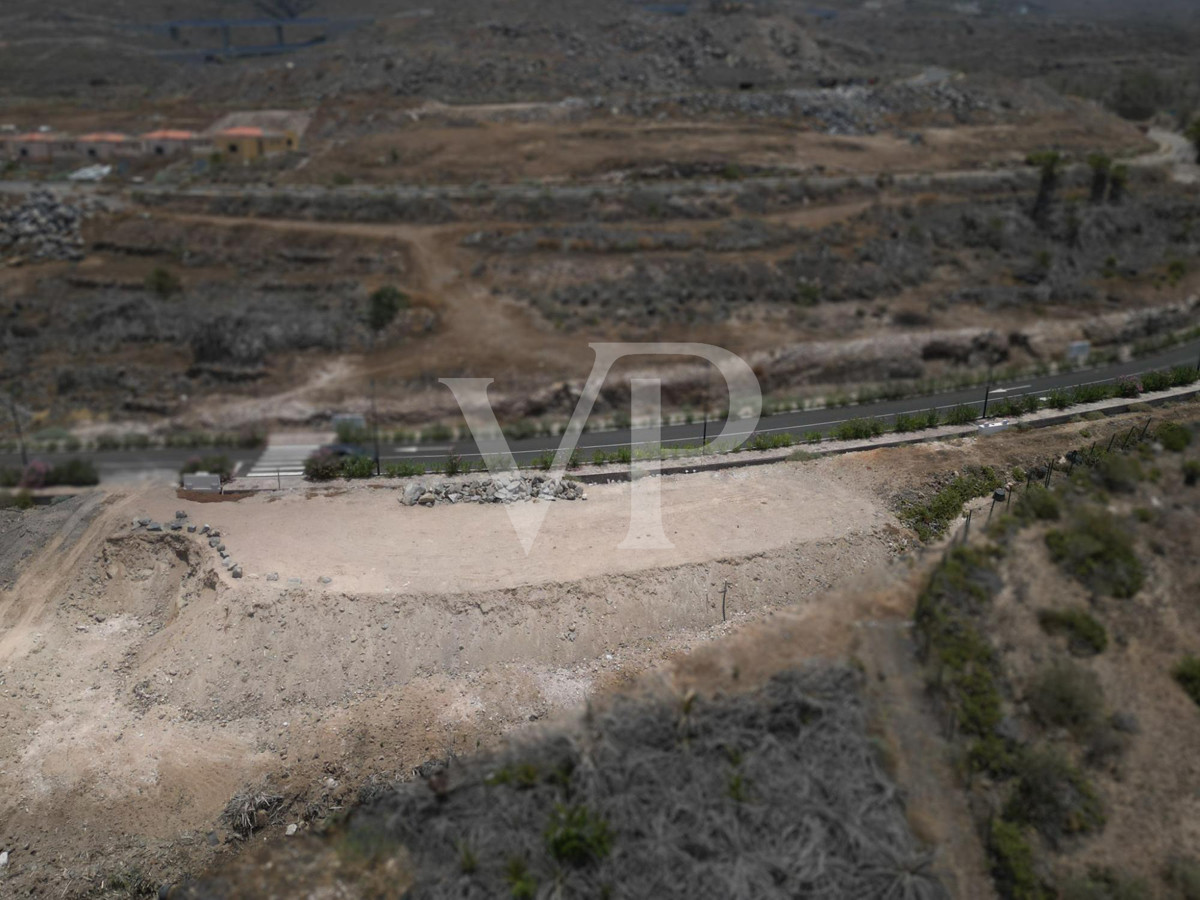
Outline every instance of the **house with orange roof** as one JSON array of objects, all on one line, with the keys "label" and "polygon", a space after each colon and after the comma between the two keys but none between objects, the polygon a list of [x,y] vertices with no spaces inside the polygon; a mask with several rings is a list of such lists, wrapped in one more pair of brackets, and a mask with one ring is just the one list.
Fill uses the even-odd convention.
[{"label": "house with orange roof", "polygon": [[300,149],[300,141],[311,119],[311,115],[305,112],[284,110],[261,110],[230,113],[214,124],[210,131],[214,150],[229,159],[248,161],[258,158]]},{"label": "house with orange roof", "polygon": [[167,157],[209,149],[211,141],[193,131],[180,129],[162,129],[142,134],[140,138],[144,152],[147,156],[158,157]]},{"label": "house with orange roof", "polygon": [[247,161],[289,151],[296,148],[296,137],[290,133],[253,126],[239,126],[216,132],[213,137],[215,150],[233,159]]},{"label": "house with orange roof", "polygon": [[76,154],[95,160],[107,160],[119,156],[127,157],[140,155],[142,151],[141,143],[126,134],[115,132],[96,132],[79,136],[75,140]]},{"label": "house with orange roof", "polygon": [[8,143],[9,154],[12,159],[21,162],[50,162],[59,150],[64,142],[69,140],[64,135],[47,131],[36,131],[17,135],[11,138]]}]

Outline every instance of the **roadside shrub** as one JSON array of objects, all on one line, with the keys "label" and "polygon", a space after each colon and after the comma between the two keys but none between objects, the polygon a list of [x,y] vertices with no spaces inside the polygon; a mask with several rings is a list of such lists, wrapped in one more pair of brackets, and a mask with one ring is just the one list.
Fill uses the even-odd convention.
[{"label": "roadside shrub", "polygon": [[398,463],[391,463],[384,467],[384,474],[388,477],[397,478],[417,476],[426,474],[426,470],[424,466],[416,463],[408,462],[402,462]]},{"label": "roadside shrub", "polygon": [[823,438],[822,433],[817,430],[806,432],[805,441],[810,444],[818,444],[822,442]]},{"label": "roadside shrub", "polygon": [[1156,431],[1156,437],[1166,450],[1181,453],[1189,446],[1192,436],[1190,431],[1185,427],[1173,422],[1169,422],[1161,424]]},{"label": "roadside shrub", "polygon": [[1038,615],[1039,624],[1046,633],[1053,635],[1067,635],[1070,652],[1084,656],[1100,654],[1107,648],[1108,642],[1107,634],[1103,625],[1088,613],[1082,610],[1041,610]]},{"label": "roadside shrub", "polygon": [[1128,377],[1123,377],[1118,380],[1116,387],[1117,396],[1128,399],[1134,399],[1141,395],[1142,385],[1136,378]]},{"label": "roadside shrub", "polygon": [[1071,396],[1073,404],[1086,404],[1106,400],[1112,397],[1114,393],[1114,387],[1106,384],[1092,384],[1090,385],[1080,385],[1073,388]]},{"label": "roadside shrub", "polygon": [[77,458],[73,458],[52,467],[47,478],[47,485],[92,486],[99,483],[99,474],[95,466],[91,461]]},{"label": "roadside shrub", "polygon": [[1003,819],[993,819],[989,830],[988,851],[991,864],[991,872],[998,894],[1005,900],[1044,900],[1049,896],[1042,886],[1035,870],[1032,848],[1020,825]]},{"label": "roadside shrub", "polygon": [[1191,385],[1200,379],[1200,370],[1193,366],[1188,366],[1176,366],[1168,372],[1171,386],[1176,387]]},{"label": "roadside shrub", "polygon": [[1024,759],[1019,778],[1005,807],[1004,816],[1008,820],[1032,827],[1055,849],[1063,838],[1073,835],[1090,833],[1101,829],[1106,821],[1102,805],[1091,784],[1059,751],[1044,750],[1026,755]]},{"label": "roadside shrub", "polygon": [[1045,539],[1053,560],[1092,591],[1120,598],[1132,598],[1144,583],[1144,567],[1134,551],[1131,538],[1106,511],[1098,509],[1078,511],[1069,529],[1049,531]]},{"label": "roadside shrub", "polygon": [[373,477],[376,472],[374,461],[370,456],[359,455],[346,458],[341,461],[341,476],[350,479],[361,479]]},{"label": "roadside shrub", "polygon": [[883,425],[878,421],[871,419],[856,418],[839,424],[833,432],[837,440],[855,440],[866,439],[881,435],[884,430]]},{"label": "roadside shrub", "polygon": [[423,441],[448,441],[453,439],[453,433],[448,425],[439,422],[434,424],[423,430],[421,437]]},{"label": "roadside shrub", "polygon": [[373,442],[373,435],[370,429],[364,426],[359,426],[352,422],[339,422],[336,429],[338,443],[358,445],[364,445]]},{"label": "roadside shrub", "polygon": [[531,462],[531,467],[545,471],[549,471],[553,467],[553,463],[555,458],[555,454],[551,452],[547,452],[534,457]]},{"label": "roadside shrub", "polygon": [[332,453],[325,450],[320,450],[308,457],[304,464],[304,474],[307,479],[314,481],[326,481],[335,479],[341,476],[342,464],[340,459]]},{"label": "roadside shrub", "polygon": [[794,442],[792,435],[787,433],[765,434],[759,432],[754,438],[750,445],[750,449],[758,451],[765,451],[790,447]]},{"label": "roadside shrub", "polygon": [[954,426],[960,426],[968,424],[975,421],[980,418],[980,412],[974,406],[966,405],[961,405],[955,407],[948,412],[946,418],[946,424]]},{"label": "roadside shrub", "polygon": [[40,460],[33,460],[26,465],[19,480],[19,487],[30,490],[36,490],[47,486],[51,468],[49,464]]},{"label": "roadside shrub", "polygon": [[1174,669],[1172,675],[1188,695],[1196,704],[1200,706],[1200,657],[1189,655],[1182,660]]},{"label": "roadside shrub", "polygon": [[1058,389],[1051,392],[1048,396],[1048,405],[1057,410],[1063,410],[1069,407],[1072,402],[1071,395],[1064,390]]},{"label": "roadside shrub", "polygon": [[1103,706],[1103,696],[1098,680],[1093,673],[1072,663],[1062,661],[1045,669],[1036,677],[1027,694],[1027,699],[1035,718],[1045,726],[1066,728],[1077,737],[1085,735],[1093,729],[1100,720]]},{"label": "roadside shrub", "polygon": [[1167,390],[1174,386],[1172,377],[1169,372],[1157,371],[1146,372],[1142,376],[1142,385],[1145,392],[1154,392]]},{"label": "roadside shrub", "polygon": [[454,476],[468,469],[468,464],[465,463],[461,455],[450,453],[447,458],[442,470],[444,474],[448,476]]}]

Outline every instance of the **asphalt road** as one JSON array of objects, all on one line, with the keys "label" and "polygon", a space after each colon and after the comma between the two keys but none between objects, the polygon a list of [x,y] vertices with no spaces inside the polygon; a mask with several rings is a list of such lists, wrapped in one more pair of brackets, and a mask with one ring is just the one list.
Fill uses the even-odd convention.
[{"label": "asphalt road", "polygon": [[[943,411],[962,405],[983,406],[984,386],[919,397],[875,402],[848,407],[800,411],[762,417],[752,434],[772,434],[788,432],[798,435],[815,429],[827,433],[839,423],[856,418],[875,418],[891,423],[897,415],[921,413],[933,408]],[[1084,384],[1110,382],[1146,371],[1200,363],[1200,339],[1128,362],[1054,375],[1034,377],[992,384],[991,402],[1033,394],[1042,396],[1053,390]],[[205,451],[185,449],[152,449],[148,450],[45,454],[36,455],[50,463],[74,456],[86,457],[96,464],[104,483],[129,482],[147,478],[174,477],[185,460]],[[472,440],[423,444],[409,447],[381,446],[382,463],[409,461],[430,464],[444,461],[451,452],[470,460],[481,456]],[[582,458],[587,462],[596,450],[611,452],[630,443],[630,429],[583,432],[577,445]],[[510,447],[518,462],[527,462],[540,455],[557,450],[561,438],[556,436],[510,441]],[[698,444],[703,436],[703,424],[664,426],[661,433],[663,445]],[[239,464],[239,472],[248,472],[263,451],[233,449],[223,451]],[[21,463],[17,453],[4,453],[0,455],[0,465],[15,466]],[[723,422],[710,419],[707,430],[710,441],[719,432]]]},{"label": "asphalt road", "polygon": [[[982,408],[986,386],[981,386],[920,397],[881,401],[847,407],[807,410],[762,417],[752,434],[792,433],[798,436],[808,431],[819,430],[826,433],[840,423],[857,418],[876,418],[891,424],[897,415],[922,413],[934,408],[943,411],[962,405]],[[1032,376],[1015,381],[993,383],[989,403],[1032,394],[1043,396],[1053,390],[1086,384],[1112,382],[1147,371],[1200,363],[1200,341],[1193,341],[1128,362],[1053,375]],[[478,450],[472,441],[458,441],[430,447],[399,448],[386,446],[380,448],[383,463],[407,460],[430,463],[444,460],[450,451],[469,459],[479,458]],[[577,448],[585,462],[599,449],[611,452],[631,442],[630,429],[583,432]],[[561,438],[556,436],[510,441],[510,448],[519,463],[558,449]],[[663,445],[698,444],[703,436],[703,424],[663,426],[661,434]],[[709,420],[707,432],[710,440],[720,431],[724,421]]]}]

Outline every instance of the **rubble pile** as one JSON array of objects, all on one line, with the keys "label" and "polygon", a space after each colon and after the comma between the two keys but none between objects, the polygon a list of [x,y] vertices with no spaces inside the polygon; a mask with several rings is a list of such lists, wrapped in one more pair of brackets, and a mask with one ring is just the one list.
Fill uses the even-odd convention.
[{"label": "rubble pile", "polygon": [[439,503],[511,503],[530,500],[552,501],[587,499],[581,483],[545,476],[512,475],[469,480],[426,482],[413,482],[406,486],[399,502],[407,506],[432,506]]},{"label": "rubble pile", "polygon": [[83,258],[84,241],[81,230],[83,221],[93,210],[93,203],[85,200],[82,204],[68,203],[49,191],[38,190],[30,193],[24,201],[14,205],[0,207],[0,259],[65,260],[78,260]]}]

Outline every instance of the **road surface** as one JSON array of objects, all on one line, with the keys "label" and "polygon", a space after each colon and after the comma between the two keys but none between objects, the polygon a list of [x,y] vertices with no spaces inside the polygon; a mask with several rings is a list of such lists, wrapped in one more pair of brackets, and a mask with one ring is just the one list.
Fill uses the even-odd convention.
[{"label": "road surface", "polygon": [[[790,433],[798,436],[815,429],[826,434],[840,423],[857,418],[874,418],[889,424],[899,414],[917,414],[935,408],[943,412],[963,404],[981,409],[986,388],[981,386],[935,394],[845,407],[799,411],[762,417],[753,433],[744,435]],[[992,384],[990,402],[1033,394],[1042,396],[1051,391],[1085,384],[1111,382],[1147,371],[1200,363],[1200,339],[1127,362],[1053,375],[1037,376]],[[35,454],[51,463],[72,457],[83,457],[94,461],[104,483],[130,482],[142,479],[174,477],[185,460],[208,451],[189,449],[150,449],[146,450]],[[291,445],[274,443],[262,450],[222,449],[237,465],[237,474],[266,478],[300,474],[304,458],[316,449],[316,443]],[[444,462],[451,452],[473,462],[481,457],[472,440],[397,446],[390,443],[381,446],[381,464],[407,461],[431,466]],[[586,463],[598,449],[609,453],[630,445],[631,429],[583,432],[577,450]],[[558,449],[560,436],[509,441],[516,460],[522,464]],[[663,445],[699,444],[706,429],[700,422],[689,425],[669,425],[662,428]],[[0,453],[0,466],[19,466],[18,453]],[[718,433],[723,423],[711,419],[706,430],[710,440]]]}]

